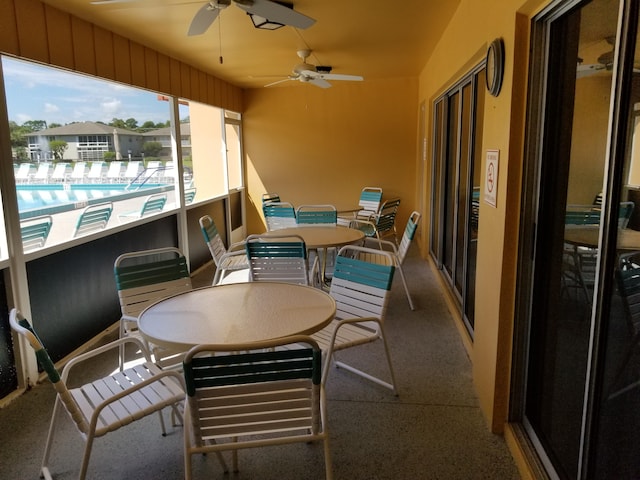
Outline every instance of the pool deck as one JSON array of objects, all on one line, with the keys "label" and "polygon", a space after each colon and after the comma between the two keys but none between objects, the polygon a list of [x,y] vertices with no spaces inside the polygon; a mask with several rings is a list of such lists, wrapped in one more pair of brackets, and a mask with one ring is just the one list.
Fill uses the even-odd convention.
[{"label": "pool deck", "polygon": [[[83,209],[77,209],[75,210],[52,214],[53,222],[45,247],[48,247],[63,243],[72,239],[72,235],[80,215]],[[113,210],[107,226],[105,230],[127,223],[135,221],[135,218],[120,219],[119,216],[126,213],[140,211],[147,196],[141,196],[135,198],[118,201],[113,202]],[[175,202],[175,195],[173,191],[167,191],[167,201],[163,210],[172,209]]]}]

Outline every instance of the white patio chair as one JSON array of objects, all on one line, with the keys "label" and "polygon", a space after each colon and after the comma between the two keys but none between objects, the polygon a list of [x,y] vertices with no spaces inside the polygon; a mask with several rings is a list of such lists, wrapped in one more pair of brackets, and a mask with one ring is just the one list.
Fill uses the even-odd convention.
[{"label": "white patio chair", "polygon": [[[361,216],[351,221],[350,226],[363,231],[366,237],[374,237],[380,240],[388,236],[393,236],[394,244],[398,245],[395,221],[400,202],[400,198],[394,198],[386,201],[381,205],[380,210],[376,213],[371,215],[367,218]],[[381,242],[379,247],[382,248]]]},{"label": "white patio chair", "polygon": [[279,229],[294,227],[297,226],[295,214],[295,210],[292,204],[288,202],[279,202],[271,201],[263,204],[263,212],[265,219],[267,230],[271,231]]},{"label": "white patio chair", "polygon": [[106,174],[106,170],[107,168],[105,162],[99,161],[92,162],[86,179],[92,183],[102,183],[103,178]]},{"label": "white patio chair", "polygon": [[406,257],[408,250],[416,232],[421,216],[420,212],[413,211],[408,220],[399,247],[392,242],[385,240],[376,240],[365,236],[365,242],[364,246],[371,248],[379,248],[382,244],[382,248],[392,253],[394,258],[395,265],[400,275],[403,285],[411,310],[415,310],[414,305],[408,287],[407,281],[402,269],[402,265]]},{"label": "white patio chair", "polygon": [[359,198],[358,205],[361,209],[352,215],[346,216],[340,216],[338,219],[338,224],[346,226],[349,226],[351,220],[359,217],[367,219],[378,212],[382,201],[383,191],[381,187],[364,187],[362,190]]},{"label": "white patio chair", "polygon": [[225,279],[227,272],[246,270],[247,275],[246,280],[249,281],[248,272],[249,264],[246,251],[244,247],[244,242],[233,244],[227,250],[220,236],[214,221],[208,214],[199,218],[199,224],[204,238],[216,266],[216,270],[214,275],[212,284],[216,285]]},{"label": "white patio chair", "polygon": [[17,172],[15,172],[15,179],[17,183],[26,183],[30,181],[35,170],[34,164],[29,163],[21,163],[18,167]]},{"label": "white patio chair", "polygon": [[[357,246],[345,246],[339,250],[329,293],[336,301],[336,315],[331,324],[312,336],[323,349],[325,356],[323,372],[323,384],[327,381],[331,363],[392,390],[396,395],[395,377],[384,330],[384,319],[389,300],[389,295],[395,269],[393,256],[388,252]],[[382,340],[391,382],[387,382],[367,372],[334,358],[337,351]],[[364,260],[366,254],[374,254],[376,262]]]},{"label": "white patio chair", "polygon": [[[159,300],[173,295],[191,290],[192,286],[190,275],[186,259],[179,249],[171,247],[124,253],[117,257],[114,263],[114,274],[121,310],[120,328],[119,330],[120,338],[138,334],[137,329],[138,316],[146,307]],[[151,346],[155,361],[163,366],[175,366],[179,352],[175,352],[155,346]],[[120,349],[120,368],[124,367],[125,351]]]},{"label": "white patio chair", "polygon": [[84,182],[86,173],[86,162],[76,162],[71,173],[70,179],[74,182],[79,183]]},{"label": "white patio chair", "polygon": [[21,220],[20,225],[21,235],[23,246],[23,251],[25,252],[44,247],[52,226],[53,218],[51,215],[45,215]]},{"label": "white patio chair", "polygon": [[71,173],[71,167],[69,163],[65,162],[58,162],[55,166],[53,172],[51,176],[51,180],[57,182],[64,182]]},{"label": "white patio chair", "polygon": [[[41,469],[41,476],[48,480],[52,479],[49,462],[57,422],[61,407],[65,409],[84,442],[84,450],[78,479],[82,480],[86,477],[94,440],[157,411],[159,415],[163,436],[166,432],[161,410],[167,407],[175,408],[184,398],[183,376],[175,371],[163,371],[153,363],[143,343],[138,339],[132,338],[120,339],[75,357],[67,363],[61,373],[57,371],[45,348],[29,323],[16,309],[11,309],[9,321],[12,329],[28,342],[35,352],[39,363],[47,374],[57,393],[45,446]],[[144,354],[145,362],[103,378],[97,378],[79,387],[72,388],[67,385],[71,371],[86,364],[85,362],[118,347],[126,343],[131,343]],[[84,375],[91,369],[84,367]]]},{"label": "white patio chair", "polygon": [[305,242],[302,237],[295,235],[249,235],[245,242],[246,255],[248,259],[250,281],[273,281],[315,286],[319,286],[319,273],[317,256],[310,268]]},{"label": "white patio chair", "polygon": [[112,202],[106,202],[104,203],[95,204],[85,207],[79,216],[72,235],[74,237],[85,235],[106,229],[113,210],[113,206]]},{"label": "white patio chair", "polygon": [[226,474],[229,470],[220,452],[232,450],[233,471],[238,472],[238,450],[284,444],[322,442],[323,446],[325,474],[326,479],[332,479],[332,467],[327,420],[326,398],[321,378],[322,361],[319,347],[310,337],[295,336],[267,342],[224,346],[202,345],[192,348],[185,357],[184,367],[187,395],[184,417],[185,479],[192,479],[191,456],[214,451]]},{"label": "white patio chair", "polygon": [[122,171],[123,167],[121,161],[110,161],[106,176],[107,180],[111,183],[118,183],[122,181]]},{"label": "white patio chair", "polygon": [[51,163],[44,162],[39,164],[36,172],[33,177],[33,181],[39,183],[48,183],[52,171],[52,167]]},{"label": "white patio chair", "polygon": [[118,215],[119,220],[128,220],[139,219],[151,215],[161,213],[163,210],[167,200],[167,194],[162,193],[147,196],[139,210],[124,212]]}]

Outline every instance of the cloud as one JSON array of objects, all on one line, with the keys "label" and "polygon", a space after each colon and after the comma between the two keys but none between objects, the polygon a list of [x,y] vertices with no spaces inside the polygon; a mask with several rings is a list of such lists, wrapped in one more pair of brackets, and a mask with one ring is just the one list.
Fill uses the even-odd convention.
[{"label": "cloud", "polygon": [[59,111],[60,109],[58,106],[50,103],[45,103],[44,111],[47,113],[54,113]]}]

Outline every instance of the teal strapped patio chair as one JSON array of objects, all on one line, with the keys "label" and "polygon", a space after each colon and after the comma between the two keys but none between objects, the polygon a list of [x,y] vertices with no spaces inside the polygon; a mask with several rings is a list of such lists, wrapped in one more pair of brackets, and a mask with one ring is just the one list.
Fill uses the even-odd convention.
[{"label": "teal strapped patio chair", "polygon": [[226,273],[234,271],[247,270],[248,273],[249,264],[246,251],[244,247],[244,242],[232,244],[229,249],[226,248],[220,236],[214,221],[209,215],[204,215],[199,220],[199,224],[204,238],[216,266],[216,270],[214,275],[212,284],[216,285],[224,280]]},{"label": "teal strapped patio chair", "polygon": [[365,240],[365,246],[372,248],[378,248],[381,244],[383,249],[392,253],[394,258],[395,266],[399,272],[408,301],[411,310],[415,310],[415,308],[409,291],[407,281],[402,269],[402,265],[406,257],[408,250],[416,232],[421,216],[420,212],[413,211],[408,219],[399,247],[392,242],[385,240],[376,240],[366,237]]},{"label": "teal strapped patio chair", "polygon": [[261,343],[219,346],[209,345],[196,346],[186,354],[183,366],[187,395],[184,414],[184,445],[185,479],[192,479],[191,457],[196,454],[215,452],[226,474],[228,469],[221,452],[232,451],[233,471],[238,471],[238,450],[285,444],[323,442],[325,478],[332,479],[332,471],[324,387],[321,381],[322,360],[319,346],[310,337],[294,336]]},{"label": "teal strapped patio chair", "polygon": [[73,237],[84,235],[102,230],[104,230],[107,226],[113,210],[113,206],[112,202],[107,202],[103,203],[97,204],[87,206],[81,213],[76,224],[73,234]]},{"label": "teal strapped patio chair", "polygon": [[[165,247],[156,249],[124,253],[117,257],[114,263],[114,274],[121,310],[121,316],[119,334],[121,338],[137,334],[137,321],[140,314],[146,307],[164,298],[191,290],[192,286],[187,260],[179,249],[172,247]],[[156,362],[163,366],[175,366],[180,352],[174,352],[152,345],[151,348]],[[125,360],[125,349],[120,349],[120,368],[123,368]]]},{"label": "teal strapped patio chair", "polygon": [[184,204],[186,205],[191,204],[194,200],[197,192],[197,188],[189,188],[184,191]]},{"label": "teal strapped patio chair", "polygon": [[337,211],[335,206],[331,205],[300,205],[296,210],[296,221],[299,226],[318,226],[337,225]]},{"label": "teal strapped patio chair", "polygon": [[345,226],[349,226],[351,220],[360,217],[367,219],[372,215],[377,213],[380,207],[382,201],[383,191],[381,187],[364,187],[361,191],[358,203],[360,210],[356,212],[353,215],[338,217],[338,223]]},{"label": "teal strapped patio chair", "polygon": [[262,204],[264,205],[265,203],[274,202],[280,202],[281,200],[279,194],[275,193],[264,193],[262,196]]},{"label": "teal strapped patio chair", "polygon": [[[357,246],[345,246],[339,250],[329,293],[336,301],[336,314],[332,323],[312,336],[323,349],[325,356],[323,371],[323,384],[327,381],[331,363],[392,390],[396,395],[395,377],[384,330],[384,319],[389,300],[389,296],[395,269],[393,256],[388,252]],[[382,340],[391,382],[386,381],[370,373],[338,360],[335,354],[339,351]],[[378,367],[379,363],[369,366],[368,371]],[[371,255],[370,260],[365,259],[367,254]]]},{"label": "teal strapped patio chair", "polygon": [[20,225],[21,235],[23,246],[23,250],[25,252],[44,247],[51,229],[52,227],[53,219],[51,215],[47,215],[21,220]]},{"label": "teal strapped patio chair", "polygon": [[306,245],[302,237],[295,235],[278,236],[270,235],[249,235],[245,242],[246,255],[248,259],[250,281],[272,281],[315,286],[319,285],[319,274],[317,257],[310,268]]},{"label": "teal strapped patio chair", "polygon": [[398,245],[395,221],[400,202],[399,197],[385,201],[381,206],[379,212],[371,215],[367,218],[361,217],[352,220],[350,224],[351,228],[362,230],[366,237],[374,237],[380,240],[389,236],[393,236],[394,243]]},{"label": "teal strapped patio chair", "polygon": [[[60,374],[54,364],[32,326],[16,309],[12,309],[9,318],[12,329],[28,342],[35,352],[39,363],[46,373],[57,393],[45,446],[40,475],[47,480],[52,480],[49,464],[50,455],[60,409],[64,408],[84,441],[84,450],[78,479],[82,480],[86,477],[94,439],[113,431],[153,413],[159,413],[163,437],[166,433],[161,410],[167,407],[175,408],[184,398],[183,376],[175,371],[163,371],[153,363],[145,346],[139,339],[133,338],[120,339],[75,357],[66,364]],[[130,343],[143,353],[145,361],[135,366],[92,381],[81,386],[72,388],[67,385],[71,371],[77,371],[76,367],[84,367],[87,361],[125,344]],[[86,373],[91,367],[79,368]]]},{"label": "teal strapped patio chair", "polygon": [[292,204],[288,202],[278,202],[273,201],[264,203],[262,207],[268,232],[279,229],[294,227],[296,226],[296,221],[295,210]]},{"label": "teal strapped patio chair", "polygon": [[164,193],[160,193],[147,196],[144,202],[139,210],[123,213],[118,215],[119,219],[139,219],[151,215],[161,213],[163,210],[167,200],[167,195]]}]

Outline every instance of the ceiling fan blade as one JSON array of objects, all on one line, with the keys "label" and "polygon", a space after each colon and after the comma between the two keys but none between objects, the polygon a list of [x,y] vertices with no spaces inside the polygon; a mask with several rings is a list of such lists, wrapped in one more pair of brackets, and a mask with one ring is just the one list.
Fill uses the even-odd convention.
[{"label": "ceiling fan blade", "polygon": [[90,2],[93,5],[116,4],[117,3],[129,3],[139,1],[137,0],[94,0]]},{"label": "ceiling fan blade", "polygon": [[295,78],[285,78],[274,82],[272,82],[266,85],[263,86],[265,87],[269,87],[292,80],[295,80]]},{"label": "ceiling fan blade", "polygon": [[356,75],[339,74],[325,73],[320,73],[316,75],[316,77],[328,80],[352,81],[363,81],[364,79],[362,76]]},{"label": "ceiling fan blade", "polygon": [[234,0],[234,3],[240,8],[244,10],[248,13],[256,15],[268,19],[268,20],[301,29],[305,29],[314,24],[316,20],[306,16],[288,7],[269,0],[253,0],[253,4],[245,4],[242,2]]},{"label": "ceiling fan blade", "polygon": [[606,70],[606,66],[601,64],[588,64],[584,65],[578,65],[576,71],[576,78],[581,78],[593,75],[602,70]]},{"label": "ceiling fan blade", "polygon": [[190,36],[200,35],[206,32],[207,30],[219,15],[220,9],[214,7],[209,1],[198,10],[189,27],[187,35]]},{"label": "ceiling fan blade", "polygon": [[322,78],[318,77],[303,77],[305,82],[310,83],[318,87],[323,88],[330,88],[332,85],[327,81]]},{"label": "ceiling fan blade", "polygon": [[304,70],[300,72],[302,75],[311,79],[328,80],[364,81],[362,76],[341,74],[324,73],[316,71],[310,70]]}]

